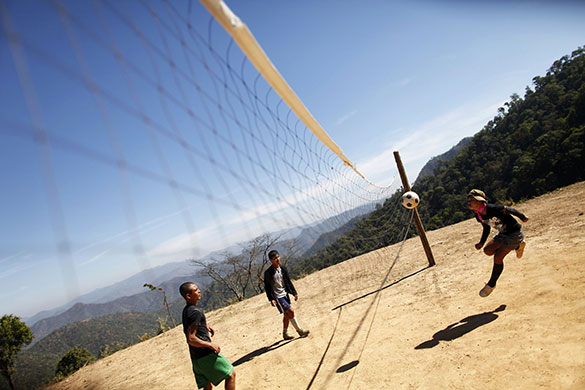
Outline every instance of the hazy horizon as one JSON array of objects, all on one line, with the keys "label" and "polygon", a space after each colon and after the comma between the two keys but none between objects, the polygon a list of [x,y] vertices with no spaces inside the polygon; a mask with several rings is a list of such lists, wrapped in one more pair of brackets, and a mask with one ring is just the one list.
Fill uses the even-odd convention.
[{"label": "hazy horizon", "polygon": [[[50,3],[40,1],[30,3],[12,2],[3,5],[7,10],[0,22],[0,67],[7,80],[0,93],[0,161],[5,187],[0,196],[3,220],[0,230],[0,296],[3,312],[26,317],[57,307],[91,291],[117,283],[141,271],[234,244],[269,229],[284,230],[266,216],[282,212],[282,219],[297,227],[303,220],[291,206],[305,201],[300,192],[277,194],[273,199],[261,193],[233,188],[233,194],[221,194],[209,204],[186,192],[184,204],[176,201],[172,184],[155,188],[145,179],[130,177],[127,193],[124,189],[123,168],[108,141],[107,120],[124,129],[119,154],[131,154],[138,166],[166,184],[169,180],[146,136],[138,137],[139,120],[115,112],[109,117],[88,92],[86,74],[113,85],[112,90],[124,97],[120,102],[143,101],[150,120],[165,121],[165,103],[156,93],[130,88],[143,70],[126,77],[111,58],[114,45],[125,45],[122,53],[140,64],[152,64],[149,53],[140,52],[138,36],[106,6],[64,1],[72,15],[67,26]],[[399,150],[410,180],[414,180],[426,162],[480,131],[512,94],[523,96],[535,76],[543,76],[554,61],[585,44],[585,3],[574,1],[547,2],[461,1],[415,1],[329,2],[226,1],[227,5],[243,20],[284,78],[329,135],[369,180],[382,186],[390,184],[395,170],[393,150]],[[100,154],[82,161],[69,150],[51,156],[56,168],[54,193],[46,197],[48,177],[38,138],[20,136],[17,129],[43,126],[53,135],[105,150],[114,174],[105,175],[96,161],[108,160]],[[75,77],[69,82],[24,44],[22,58],[7,37],[12,29],[61,61],[56,67]],[[210,17],[198,2],[173,2],[179,16],[187,15],[207,34]],[[157,36],[159,27],[141,4],[129,4],[125,10],[140,27],[145,20],[151,28],[143,34]],[[84,28],[97,30],[104,23],[113,31],[100,31],[111,49],[104,51]],[[174,174],[190,176],[190,166],[169,152]],[[155,66],[147,77],[161,77],[169,88],[174,75],[162,75]],[[222,208],[229,195],[239,201],[244,211],[236,212],[237,207]],[[212,144],[206,146],[210,155],[225,156],[225,151]],[[209,170],[202,175],[218,183],[223,178]],[[60,199],[64,210],[52,208],[50,199]],[[72,253],[69,260],[59,260],[59,251]],[[158,4],[161,20],[170,11]],[[254,184],[269,189],[269,179]],[[203,187],[193,179],[194,193]],[[318,189],[302,187],[309,196]],[[185,223],[185,213],[198,215]],[[215,28],[213,38],[226,35]],[[219,132],[217,136],[230,139],[230,134]],[[67,230],[67,240],[57,234]],[[183,225],[193,224],[192,234]],[[29,98],[34,90],[39,101]],[[88,57],[79,60],[79,51]]]}]

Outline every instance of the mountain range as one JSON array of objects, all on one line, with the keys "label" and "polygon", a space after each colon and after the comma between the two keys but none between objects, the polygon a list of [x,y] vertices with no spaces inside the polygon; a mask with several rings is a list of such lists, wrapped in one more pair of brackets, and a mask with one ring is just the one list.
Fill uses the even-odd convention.
[{"label": "mountain range", "polygon": [[[141,293],[145,290],[143,286],[145,282],[144,272],[140,272],[132,276],[121,281],[105,287],[97,289],[89,293],[82,295],[67,303],[58,307],[48,310],[42,311],[30,317],[21,319],[31,326],[44,319],[58,315],[65,312],[75,306],[81,304],[98,304],[113,301],[121,297],[130,296]],[[176,276],[193,274],[196,270],[192,264],[186,261],[178,261],[169,263],[155,267],[149,270],[149,274],[153,277],[147,281],[155,286]]]},{"label": "mountain range", "polygon": [[[585,180],[582,168],[585,163],[585,48],[580,48],[570,56],[566,56],[555,62],[545,77],[534,77],[535,90],[527,89],[524,100],[514,94],[504,108],[454,156],[445,156],[448,152],[436,158],[437,166],[431,175],[417,177],[417,191],[425,201],[418,209],[427,229],[431,230],[470,218],[469,212],[462,201],[470,188],[482,188],[496,200],[513,202],[531,198],[574,182]],[[378,219],[368,217],[358,222],[352,230],[361,229],[366,233],[356,232],[355,237],[365,237],[370,229],[367,222],[377,223]],[[146,295],[134,299],[151,302],[162,301],[159,291],[148,291],[136,295]],[[329,228],[342,220],[349,221],[360,215],[353,210],[344,217],[335,217],[325,222]],[[84,304],[80,304],[63,322],[85,315]],[[169,294],[176,294],[176,282],[161,283]],[[318,224],[306,227],[309,231],[303,239],[308,245]],[[70,341],[74,335],[64,333],[51,344],[59,345],[65,340]],[[118,307],[128,308],[136,303],[120,300]],[[180,312],[179,299],[171,304],[173,313]],[[341,243],[330,252],[334,254],[343,250],[341,239]],[[98,313],[107,311],[99,306],[92,306]],[[102,326],[106,330],[115,330],[116,326]],[[329,231],[337,229],[344,230],[341,223]],[[84,336],[92,333],[85,330],[78,333]],[[123,314],[125,321],[129,321],[128,314]],[[335,262],[344,261],[336,255]],[[389,202],[382,207],[390,207],[393,202]],[[100,321],[88,320],[92,324]],[[443,155],[448,160],[441,160]]]},{"label": "mountain range", "polygon": [[[187,277],[194,277],[198,270],[189,260],[169,263],[155,267],[145,272],[138,273],[124,280],[80,296],[67,304],[51,310],[43,311],[25,320],[33,332],[35,337],[31,346],[55,330],[72,323],[116,313],[130,313],[134,312],[147,313],[155,312],[164,308],[161,292],[146,290],[143,283],[149,283],[164,289],[169,303],[173,302],[181,298],[177,290],[177,286],[184,282]],[[318,222],[301,227],[287,229],[272,234],[281,238],[275,248],[285,247],[293,240],[300,254],[323,247],[347,230],[348,221],[355,220],[375,209],[375,204],[367,204]],[[210,260],[226,252],[235,252],[242,249],[237,245],[213,252],[205,256],[202,260]],[[197,275],[197,280],[201,287],[207,284],[210,280]]]},{"label": "mountain range", "polygon": [[423,167],[416,178],[415,183],[419,182],[423,178],[427,176],[432,175],[436,168],[438,168],[440,164],[448,161],[454,157],[466,146],[472,141],[473,137],[466,137],[461,140],[453,147],[446,152],[440,155],[434,157],[429,160]]}]

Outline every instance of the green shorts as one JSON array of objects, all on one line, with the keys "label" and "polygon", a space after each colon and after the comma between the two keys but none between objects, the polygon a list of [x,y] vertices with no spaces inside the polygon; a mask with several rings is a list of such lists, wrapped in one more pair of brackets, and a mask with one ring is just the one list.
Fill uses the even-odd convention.
[{"label": "green shorts", "polygon": [[199,389],[203,388],[210,382],[215,386],[219,385],[224,380],[232,375],[234,368],[232,365],[222,354],[211,353],[207,355],[192,361],[193,370],[198,388]]}]

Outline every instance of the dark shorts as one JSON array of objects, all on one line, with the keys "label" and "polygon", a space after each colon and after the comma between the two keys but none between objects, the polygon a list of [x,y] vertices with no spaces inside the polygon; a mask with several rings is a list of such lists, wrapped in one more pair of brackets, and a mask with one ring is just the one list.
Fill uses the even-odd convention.
[{"label": "dark shorts", "polygon": [[211,353],[198,359],[192,360],[192,364],[198,389],[202,389],[210,382],[215,386],[219,385],[224,380],[232,375],[234,368],[232,365],[222,354]]},{"label": "dark shorts", "polygon": [[285,297],[276,299],[276,306],[279,312],[283,313],[290,309],[290,298],[287,294]]},{"label": "dark shorts", "polygon": [[500,233],[496,235],[493,239],[494,242],[500,243],[503,248],[514,250],[518,248],[519,244],[523,241],[524,237],[523,231],[521,230],[511,233]]}]

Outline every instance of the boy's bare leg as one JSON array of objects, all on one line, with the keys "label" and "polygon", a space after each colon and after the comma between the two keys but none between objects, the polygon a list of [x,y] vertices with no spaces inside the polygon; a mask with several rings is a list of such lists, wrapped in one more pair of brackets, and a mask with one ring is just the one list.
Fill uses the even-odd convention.
[{"label": "boy's bare leg", "polygon": [[228,390],[235,390],[236,388],[236,376],[235,369],[232,373],[232,375],[225,380],[225,389]]},{"label": "boy's bare leg", "polygon": [[511,249],[503,248],[501,247],[497,249],[494,254],[494,263],[497,264],[503,264],[504,257],[509,253],[511,252]]},{"label": "boy's bare leg", "polygon": [[504,265],[503,263],[504,257],[512,250],[505,248],[503,248],[500,243],[494,242],[492,239],[484,248],[484,253],[489,256],[493,255],[493,259],[494,263],[491,276],[489,281],[479,293],[481,297],[486,297],[491,294],[496,285],[496,283],[503,270]]},{"label": "boy's bare leg", "polygon": [[287,329],[289,325],[289,318],[288,311],[284,313],[283,318],[283,329]]},{"label": "boy's bare leg", "polygon": [[492,240],[491,240],[485,245],[484,249],[484,253],[489,256],[493,256],[497,250],[501,247],[501,244],[496,242]]},{"label": "boy's bare leg", "polygon": [[212,390],[213,388],[213,386],[211,382],[208,382],[206,386],[205,385],[204,390]]}]

